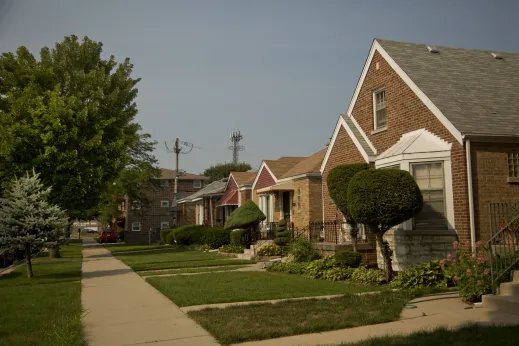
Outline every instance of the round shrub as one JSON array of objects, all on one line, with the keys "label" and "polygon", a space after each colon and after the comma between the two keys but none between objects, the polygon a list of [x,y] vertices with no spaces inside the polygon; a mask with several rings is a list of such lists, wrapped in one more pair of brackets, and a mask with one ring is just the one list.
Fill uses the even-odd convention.
[{"label": "round shrub", "polygon": [[201,244],[205,245],[209,245],[212,249],[216,249],[224,245],[228,245],[230,242],[230,231],[226,230],[222,227],[215,227],[211,228],[207,228],[200,231],[200,235],[199,240]]},{"label": "round shrub", "polygon": [[358,268],[360,265],[362,261],[362,256],[361,254],[357,252],[347,251],[339,251],[335,253],[334,257],[338,265],[343,267]]},{"label": "round shrub", "polygon": [[318,259],[320,256],[318,251],[314,249],[311,243],[307,240],[303,238],[296,238],[290,245],[289,254],[293,256],[295,262],[309,262]]},{"label": "round shrub", "polygon": [[290,236],[290,232],[287,227],[286,221],[284,219],[280,220],[276,228],[276,237],[274,240],[275,244],[282,246],[287,245],[290,241],[291,240]]}]

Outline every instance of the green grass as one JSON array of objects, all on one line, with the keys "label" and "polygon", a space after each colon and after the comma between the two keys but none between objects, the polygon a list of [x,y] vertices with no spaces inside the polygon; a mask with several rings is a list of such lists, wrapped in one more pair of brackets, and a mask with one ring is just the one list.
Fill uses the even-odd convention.
[{"label": "green grass", "polygon": [[200,268],[178,269],[173,270],[155,271],[142,271],[138,272],[139,275],[144,276],[151,276],[169,274],[193,273],[207,272],[222,271],[231,271],[246,267],[244,266],[224,266],[226,267],[208,268]]},{"label": "green grass", "polygon": [[169,245],[151,245],[145,244],[127,245],[123,245],[111,244],[109,243],[106,245],[103,244],[103,246],[114,254],[114,255],[121,252],[143,251],[144,250],[174,250],[175,248]]},{"label": "green grass", "polygon": [[178,305],[183,306],[248,301],[253,301],[338,294],[377,290],[377,288],[350,284],[343,282],[334,282],[322,280],[317,280],[281,273],[251,272],[228,272],[226,273],[215,273],[187,276],[161,277],[150,277],[147,281]]},{"label": "green grass", "polygon": [[315,333],[332,330],[389,322],[398,320],[403,304],[419,295],[419,292],[402,291],[396,292],[387,291],[374,295],[358,295],[348,294],[344,296],[327,300],[321,300],[287,301],[274,304],[266,303],[243,306],[236,306],[223,309],[213,308],[189,312],[189,316],[199,323],[223,344],[237,343],[254,340],[261,340],[307,333]]},{"label": "green grass", "polygon": [[422,331],[405,336],[392,336],[369,339],[365,341],[353,344],[340,344],[351,346],[384,346],[388,345],[431,346],[443,345],[456,346],[464,346],[468,345],[475,346],[492,346],[496,345],[503,346],[513,346],[518,345],[517,335],[519,335],[519,326],[486,326],[472,325],[453,331],[442,328],[431,332]]},{"label": "green grass", "polygon": [[48,253],[42,253],[40,257],[33,260],[33,269],[34,277],[29,280],[26,276],[25,265],[11,273],[0,277],[0,345],[40,345],[45,346],[64,345],[85,345],[83,338],[81,326],[81,285],[79,281],[81,274],[81,246],[77,244],[72,244],[61,249],[62,259],[48,259]]},{"label": "green grass", "polygon": [[117,258],[121,260],[135,271],[145,271],[161,269],[169,269],[188,268],[205,267],[229,265],[239,265],[255,263],[254,261],[230,259],[225,257],[221,257],[214,253],[208,253],[196,251],[192,251],[181,249],[177,249],[164,252],[150,252],[115,254]]}]

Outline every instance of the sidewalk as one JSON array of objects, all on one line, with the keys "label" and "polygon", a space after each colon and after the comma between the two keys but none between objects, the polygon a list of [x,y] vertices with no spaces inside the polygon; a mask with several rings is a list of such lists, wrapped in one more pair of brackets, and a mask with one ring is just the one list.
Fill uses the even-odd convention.
[{"label": "sidewalk", "polygon": [[109,251],[101,247],[92,239],[85,239],[83,250],[82,279],[82,302],[84,313],[82,320],[86,339],[90,346],[107,346],[140,345],[151,343],[158,346],[191,345],[218,345],[215,339],[206,331],[183,313],[178,307],[147,283],[127,266],[113,257]]},{"label": "sidewalk", "polygon": [[484,308],[465,309],[469,306],[461,301],[457,294],[450,294],[440,297],[422,297],[411,302],[416,308],[403,310],[400,316],[400,320],[392,322],[318,333],[297,335],[267,340],[247,342],[233,345],[248,346],[273,346],[306,345],[335,345],[343,343],[350,343],[359,342],[370,338],[391,335],[405,335],[424,330],[432,330],[442,327],[454,329],[470,323],[504,325],[519,324],[519,316],[500,312],[492,312]]}]

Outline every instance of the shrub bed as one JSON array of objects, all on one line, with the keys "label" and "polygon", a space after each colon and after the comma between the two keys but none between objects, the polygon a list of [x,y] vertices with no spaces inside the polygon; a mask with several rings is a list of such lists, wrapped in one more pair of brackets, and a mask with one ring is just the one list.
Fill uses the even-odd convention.
[{"label": "shrub bed", "polygon": [[226,253],[243,253],[245,248],[243,246],[239,245],[224,245],[219,248],[219,252]]},{"label": "shrub bed", "polygon": [[360,265],[362,261],[362,254],[358,253],[359,252],[345,251],[339,251],[335,253],[334,257],[336,261],[337,265],[342,266],[348,268],[358,268]]},{"label": "shrub bed", "polygon": [[290,244],[289,253],[291,255],[294,257],[294,261],[299,262],[309,262],[318,259],[320,256],[318,250],[314,249],[312,244],[307,240],[303,238],[297,238]]},{"label": "shrub bed", "polygon": [[439,260],[432,260],[400,272],[392,281],[390,285],[395,288],[413,289],[431,287],[445,288],[452,285],[452,275],[450,275],[442,269],[442,262]]}]

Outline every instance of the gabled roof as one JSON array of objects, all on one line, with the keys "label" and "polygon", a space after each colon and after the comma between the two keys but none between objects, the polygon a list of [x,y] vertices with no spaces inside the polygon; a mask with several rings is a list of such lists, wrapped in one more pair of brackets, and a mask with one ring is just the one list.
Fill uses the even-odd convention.
[{"label": "gabled roof", "polygon": [[211,183],[206,186],[200,190],[178,201],[180,203],[190,202],[208,195],[222,194],[223,195],[225,189],[226,183],[226,179],[222,179]]},{"label": "gabled roof", "polygon": [[[519,99],[517,95],[519,90],[519,53],[505,53],[488,50],[480,50],[434,46],[439,53],[430,53],[426,44],[420,44],[379,39],[375,39],[401,69],[431,101],[462,135],[519,136]],[[502,59],[493,58],[492,53],[497,53]]]},{"label": "gabled roof", "polygon": [[236,190],[230,190],[218,201],[217,206],[234,205],[238,205],[239,199],[238,191]]},{"label": "gabled roof", "polygon": [[296,164],[305,159],[305,157],[282,157],[276,160],[265,160],[264,162],[268,167],[268,168],[273,175],[275,179],[279,179]]},{"label": "gabled roof", "polygon": [[[180,172],[178,179],[183,180],[209,180],[209,177],[184,172]],[[176,171],[174,170],[164,168],[160,168],[160,173],[161,171],[160,177],[157,179],[174,179],[176,176]]]},{"label": "gabled roof", "polygon": [[231,172],[230,174],[234,179],[238,187],[249,184],[252,184],[254,180],[257,173],[256,171],[251,171],[247,172]]},{"label": "gabled roof", "polygon": [[326,147],[318,152],[300,161],[291,168],[284,174],[281,177],[282,179],[296,176],[309,173],[319,173],[319,170],[327,150]]}]

